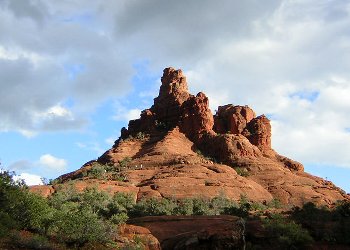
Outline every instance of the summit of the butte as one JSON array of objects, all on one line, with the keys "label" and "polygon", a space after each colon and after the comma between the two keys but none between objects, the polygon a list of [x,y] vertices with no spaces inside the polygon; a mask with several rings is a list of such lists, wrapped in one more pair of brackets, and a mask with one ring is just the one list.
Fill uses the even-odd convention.
[{"label": "summit of the butte", "polygon": [[[79,189],[94,185],[109,192],[129,192],[138,200],[151,197],[180,198],[197,197],[210,198],[222,195],[234,200],[239,200],[242,195],[251,201],[268,202],[274,198],[280,200],[284,205],[299,206],[307,202],[330,206],[339,200],[348,200],[349,196],[345,192],[328,181],[305,172],[302,164],[279,154],[271,148],[271,129],[270,120],[264,115],[257,116],[250,107],[230,104],[218,107],[216,114],[211,113],[208,97],[202,91],[196,95],[189,94],[186,78],[181,70],[166,68],[163,73],[159,94],[150,108],[142,111],[139,119],[129,121],[128,128],[122,128],[120,137],[111,148],[96,160],[90,161],[76,171],[64,175],[59,178],[59,184],[43,187],[36,187],[48,195],[70,180],[75,180],[74,185]],[[102,178],[90,173],[98,172],[98,166],[108,166]]]}]

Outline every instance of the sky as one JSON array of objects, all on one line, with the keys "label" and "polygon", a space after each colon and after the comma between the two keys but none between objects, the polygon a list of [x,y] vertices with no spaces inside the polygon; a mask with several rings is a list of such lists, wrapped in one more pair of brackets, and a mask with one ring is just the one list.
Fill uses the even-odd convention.
[{"label": "sky", "polygon": [[272,147],[281,154],[303,163],[306,171],[332,181],[350,193],[350,2],[346,0],[220,0],[165,1],[159,0],[59,0],[0,0],[0,86],[2,95],[0,99],[0,156],[1,168],[14,171],[29,184],[39,183],[41,176],[50,179],[79,168],[86,162],[96,158],[111,147],[120,134],[120,130],[128,121],[139,117],[140,111],[151,106],[158,92],[162,70],[170,66],[184,70],[192,94],[203,91],[209,98],[212,111],[225,104],[248,105],[258,114],[266,114],[272,121]]}]

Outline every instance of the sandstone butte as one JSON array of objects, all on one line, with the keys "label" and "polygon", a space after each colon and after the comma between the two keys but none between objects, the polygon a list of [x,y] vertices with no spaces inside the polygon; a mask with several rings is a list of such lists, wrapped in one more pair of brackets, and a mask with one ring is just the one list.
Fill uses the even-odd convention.
[{"label": "sandstone butte", "polygon": [[[140,118],[129,122],[128,128],[122,128],[120,137],[110,149],[97,159],[84,164],[81,168],[73,172],[60,176],[58,184],[43,186],[32,186],[32,191],[48,196],[71,180],[79,191],[88,186],[96,186],[100,189],[113,193],[118,192],[130,193],[137,200],[153,197],[179,198],[192,197],[210,198],[221,195],[237,201],[243,195],[252,201],[267,202],[274,198],[289,206],[300,206],[307,202],[312,202],[316,204],[330,206],[339,200],[350,200],[349,195],[329,181],[306,173],[302,164],[279,154],[271,148],[271,129],[270,120],[264,115],[257,116],[250,107],[230,104],[218,107],[216,114],[212,114],[207,96],[201,92],[195,96],[189,93],[186,79],[181,70],[166,68],[163,73],[159,94],[154,100],[153,106],[141,112]],[[84,175],[96,164],[107,164],[116,168],[123,180],[110,179],[100,180]],[[245,173],[238,174],[237,171]]]}]

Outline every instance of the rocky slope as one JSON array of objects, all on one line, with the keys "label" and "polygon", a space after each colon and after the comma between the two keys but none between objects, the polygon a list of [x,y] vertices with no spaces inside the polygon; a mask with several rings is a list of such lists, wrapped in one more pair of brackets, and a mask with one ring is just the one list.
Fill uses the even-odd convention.
[{"label": "rocky slope", "polygon": [[[78,170],[60,177],[61,184],[76,179],[75,185],[81,189],[90,185],[95,185],[110,192],[128,192],[134,195],[135,200],[151,197],[183,198],[188,197],[212,197],[220,195],[224,195],[237,201],[244,194],[249,200],[263,202],[276,198],[286,205],[299,206],[309,201],[322,205],[330,205],[339,200],[349,199],[348,195],[330,182],[311,175],[305,172],[302,164],[276,153],[271,147],[271,127],[269,119],[265,115],[256,116],[255,112],[247,106],[240,106],[230,104],[218,107],[217,112],[214,116],[209,108],[209,101],[205,94],[200,92],[195,96],[189,93],[186,78],[181,71],[173,68],[166,68],[161,79],[161,84],[159,94],[155,99],[152,107],[143,111],[139,119],[130,121],[128,127],[121,130],[121,137],[115,142],[114,146],[95,161],[88,162]],[[86,174],[99,164],[109,166],[112,170],[108,178],[101,180],[94,178]],[[35,187],[38,192],[43,192],[49,195],[57,186]]]}]

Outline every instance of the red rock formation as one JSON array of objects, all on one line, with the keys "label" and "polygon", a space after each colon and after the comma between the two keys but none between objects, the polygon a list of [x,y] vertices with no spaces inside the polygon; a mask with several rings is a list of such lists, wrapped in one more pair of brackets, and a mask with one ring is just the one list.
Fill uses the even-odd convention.
[{"label": "red rock formation", "polygon": [[186,79],[181,70],[176,70],[172,68],[167,68],[163,70],[163,75],[161,79],[162,84],[159,92],[159,96],[154,99],[154,104],[151,109],[152,112],[156,114],[156,118],[158,122],[165,123],[166,127],[171,128],[175,127],[178,123],[182,112],[181,107],[184,102],[190,97],[187,84]]},{"label": "red rock formation", "polygon": [[209,107],[209,100],[203,92],[199,92],[196,97],[191,97],[184,103],[181,117],[182,117],[181,121],[180,126],[181,131],[189,137],[189,138],[194,139],[200,134],[213,132],[212,130],[214,123],[213,116]]},{"label": "red rock formation", "polygon": [[296,161],[290,159],[286,157],[276,154],[276,156],[277,160],[283,163],[285,167],[291,170],[298,171],[304,171],[304,168],[302,164]]},{"label": "red rock formation", "polygon": [[253,145],[257,146],[261,151],[263,153],[267,155],[273,155],[273,153],[271,153],[271,128],[270,121],[264,114],[253,119],[248,123],[247,124],[246,128],[243,132],[243,135],[245,135]]},{"label": "red rock formation", "polygon": [[241,134],[245,128],[247,124],[255,117],[254,111],[247,106],[234,106],[231,104],[223,106],[219,106],[216,114],[214,117],[215,122],[214,127],[215,132],[222,134],[224,134],[228,132],[234,134]]},{"label": "red rock formation", "polygon": [[194,97],[189,94],[186,79],[181,70],[176,70],[173,68],[166,68],[163,72],[159,94],[154,100],[154,105],[149,109],[142,111],[140,119],[133,120],[129,122],[128,129],[123,129],[121,134],[122,138],[126,138],[130,135],[134,135],[138,132],[142,132],[151,133],[158,129],[168,130],[177,126],[181,118],[183,111],[182,105],[191,97]]},{"label": "red rock formation", "polygon": [[53,194],[55,190],[54,189],[51,185],[35,185],[30,187],[31,192],[35,193],[44,197],[48,197],[52,195]]},{"label": "red rock formation", "polygon": [[[164,70],[159,96],[154,99],[154,105],[149,109],[143,111],[140,118],[129,123],[128,129],[122,129],[121,137],[112,148],[103,154],[97,161],[101,164],[107,164],[120,167],[120,162],[127,158],[131,158],[128,168],[122,169],[120,174],[127,177],[124,182],[113,180],[103,183],[96,183],[104,190],[113,185],[112,192],[128,190],[139,200],[143,198],[154,197],[160,198],[165,197],[171,198],[202,197],[212,198],[220,194],[225,194],[230,199],[239,200],[241,195],[246,195],[249,200],[262,202],[276,198],[289,205],[300,205],[309,201],[324,205],[330,205],[338,200],[350,198],[344,192],[331,183],[303,172],[303,165],[278,154],[271,147],[271,127],[269,119],[263,115],[256,117],[254,111],[246,106],[239,106],[227,105],[219,107],[217,114],[213,117],[209,107],[209,100],[202,92],[194,96],[189,94],[186,79],[181,70],[168,68]],[[92,180],[83,178],[85,172],[89,170],[94,162],[90,162],[77,171],[65,175],[60,178],[63,183],[71,179],[80,179],[79,184],[82,188],[85,181],[88,185]],[[246,176],[242,177],[236,173],[237,167],[244,168]],[[139,132],[142,132],[148,136],[135,137]]]},{"label": "red rock formation", "polygon": [[244,222],[241,218],[233,216],[161,216],[153,217],[149,216],[130,220],[129,223],[135,224],[147,228],[160,242],[162,249],[244,249],[245,244],[244,237]]},{"label": "red rock formation", "polygon": [[157,238],[155,238],[147,228],[139,226],[125,224],[125,225],[120,226],[119,229],[116,239],[116,241],[121,249],[129,249],[130,247],[130,242],[137,244],[140,240],[142,243],[142,249],[147,250],[158,250],[162,249],[159,242]]}]

